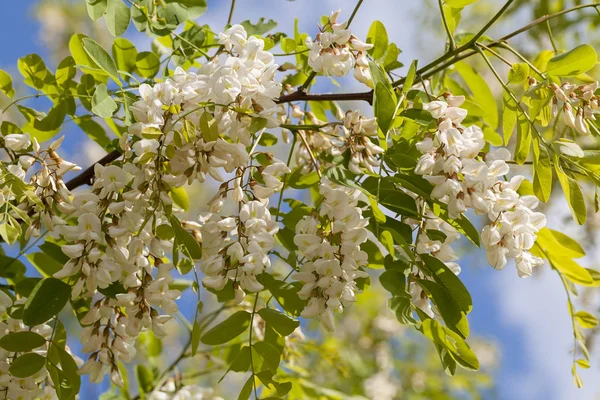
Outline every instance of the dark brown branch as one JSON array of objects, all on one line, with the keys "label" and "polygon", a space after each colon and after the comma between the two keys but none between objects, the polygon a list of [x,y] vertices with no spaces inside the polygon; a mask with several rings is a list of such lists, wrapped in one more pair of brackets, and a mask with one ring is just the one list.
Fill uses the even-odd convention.
[{"label": "dark brown branch", "polygon": [[372,105],[373,95],[373,91],[352,93],[340,93],[318,94],[310,94],[306,92],[306,90],[301,87],[296,92],[282,96],[275,102],[279,104],[297,101],[365,101]]}]

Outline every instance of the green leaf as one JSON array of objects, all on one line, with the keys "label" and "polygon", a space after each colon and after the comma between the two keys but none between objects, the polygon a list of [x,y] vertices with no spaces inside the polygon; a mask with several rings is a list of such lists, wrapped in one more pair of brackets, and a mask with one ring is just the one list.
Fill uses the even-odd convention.
[{"label": "green leaf", "polygon": [[13,376],[19,378],[26,378],[33,375],[42,369],[45,363],[45,358],[40,355],[36,353],[26,353],[13,360],[8,369],[9,373]]},{"label": "green leaf", "polygon": [[25,265],[19,260],[15,258],[3,255],[0,255],[0,277],[10,279],[14,281],[25,275],[26,271]]},{"label": "green leaf", "polygon": [[171,216],[169,219],[173,228],[175,232],[175,236],[178,242],[184,245],[192,259],[198,259],[198,260],[202,258],[202,250],[199,243],[197,241],[189,232],[182,227],[179,221],[175,216]]},{"label": "green leaf", "polygon": [[55,75],[56,83],[65,87],[69,87],[69,84],[75,76],[77,71],[75,67],[76,63],[73,57],[67,56],[58,64],[57,70]]},{"label": "green leaf", "polygon": [[421,255],[421,257],[425,263],[435,281],[444,287],[452,296],[455,301],[459,306],[461,310],[468,314],[472,308],[472,299],[467,289],[457,275],[452,272],[445,263],[435,257],[428,255]]},{"label": "green leaf", "polygon": [[83,48],[89,57],[94,61],[96,65],[104,71],[120,86],[122,86],[121,82],[120,82],[116,66],[115,66],[114,62],[108,52],[101,46],[96,42],[89,38],[85,37],[81,39]]},{"label": "green leaf", "polygon": [[57,261],[47,254],[40,252],[36,252],[25,255],[27,258],[34,266],[40,273],[44,277],[51,277],[56,273],[61,270],[64,264]]},{"label": "green leaf", "polygon": [[107,0],[86,0],[86,5],[88,14],[90,18],[94,21],[99,20],[103,15],[106,10],[107,4]]},{"label": "green leaf", "polygon": [[254,374],[251,374],[249,378],[244,385],[239,395],[237,400],[247,400],[251,396],[254,384],[255,384],[254,380],[255,378]]},{"label": "green leaf", "polygon": [[[577,322],[581,327],[585,329],[589,329],[593,328],[598,325],[598,321],[596,317],[589,313],[585,311],[579,311],[574,314],[574,316]],[[0,344],[1,346],[1,341]]]},{"label": "green leaf", "polygon": [[117,109],[118,107],[116,103],[109,93],[108,93],[106,85],[103,83],[97,86],[92,98],[92,112],[99,116],[103,118],[111,118],[113,114]]},{"label": "green leaf", "polygon": [[267,132],[264,132],[261,137],[259,143],[260,146],[267,147],[277,144],[278,140],[276,136]]},{"label": "green leaf", "polygon": [[418,279],[418,284],[428,293],[439,311],[444,321],[449,328],[458,334],[463,338],[467,338],[469,335],[469,326],[466,316],[450,292],[445,288],[436,282],[422,279]]},{"label": "green leaf", "polygon": [[5,71],[0,69],[0,90],[10,98],[12,99],[15,93],[15,90],[13,89],[11,76],[6,72]]},{"label": "green leaf", "polygon": [[87,117],[79,118],[75,119],[75,122],[87,135],[89,137],[97,143],[104,149],[108,149],[113,147],[111,140],[108,136],[104,128],[90,117],[86,116]]},{"label": "green leaf", "polygon": [[240,372],[246,372],[250,368],[251,358],[251,348],[248,346],[243,346],[237,353],[234,358],[229,367],[229,371]]},{"label": "green leaf", "polygon": [[557,176],[566,198],[574,220],[581,225],[585,223],[587,215],[585,200],[578,182],[570,176],[566,175],[558,163],[558,160],[555,160],[555,169]]},{"label": "green leaf", "polygon": [[135,370],[136,377],[139,387],[140,393],[147,393],[151,392],[154,386],[154,375],[146,366],[142,364],[137,364]]},{"label": "green leaf", "polygon": [[133,72],[136,66],[136,60],[138,53],[134,45],[128,40],[124,38],[116,38],[112,46],[112,55],[118,69],[119,70],[131,73]]},{"label": "green leaf", "polygon": [[540,201],[547,202],[549,199],[551,194],[553,183],[553,175],[551,161],[547,149],[543,146],[534,145],[534,166],[533,170],[534,174],[533,185],[533,189],[536,196]]},{"label": "green leaf", "polygon": [[167,0],[167,3],[175,2],[187,8],[189,15],[189,19],[195,19],[204,14],[207,8],[206,0]]},{"label": "green leaf", "polygon": [[511,68],[508,73],[508,82],[515,84],[520,84],[525,82],[529,75],[530,69],[529,65],[525,63],[516,63],[511,66]]},{"label": "green leaf", "polygon": [[406,75],[405,81],[402,88],[402,92],[407,94],[409,90],[410,90],[414,83],[416,75],[417,70],[418,60],[413,60]]},{"label": "green leaf", "polygon": [[374,112],[377,119],[378,126],[385,135],[387,133],[393,121],[396,107],[396,99],[392,92],[389,91],[383,83],[379,82],[375,85],[374,100]]},{"label": "green leaf", "polygon": [[74,400],[79,392],[81,384],[81,379],[78,373],[78,367],[73,358],[62,346],[58,346],[53,344],[50,348],[49,354],[57,359],[60,364],[60,369],[48,362],[47,361],[46,366],[49,371],[56,390],[58,395],[59,399],[63,399]]},{"label": "green leaf", "polygon": [[199,122],[201,132],[203,137],[206,142],[212,142],[217,140],[219,136],[218,128],[218,124],[215,118],[210,113],[206,112],[201,115]]},{"label": "green leaf", "polygon": [[57,315],[64,307],[68,301],[71,295],[71,287],[67,284],[55,278],[45,278],[38,283],[25,303],[23,314],[23,322],[30,327],[42,324]]},{"label": "green leaf", "polygon": [[287,38],[282,38],[281,43],[281,47],[283,52],[287,54],[290,53],[294,52],[296,48],[296,42],[293,38],[285,37]]},{"label": "green leaf", "polygon": [[446,0],[445,3],[450,6],[454,8],[462,8],[471,4],[479,0]]},{"label": "green leaf", "polygon": [[502,125],[504,140],[504,145],[508,144],[513,132],[517,122],[518,116],[517,110],[517,106],[516,102],[512,99],[510,95],[506,93],[503,93],[503,104]]},{"label": "green leaf", "polygon": [[[387,270],[380,275],[379,280],[383,287],[389,292],[394,295],[402,296],[406,294],[406,277],[403,271],[394,269],[392,270]],[[386,260],[388,259],[386,256]]]},{"label": "green leaf", "polygon": [[372,23],[370,27],[366,38],[366,42],[375,45],[368,52],[373,58],[377,60],[384,56],[388,47],[388,37],[386,29],[383,23],[377,20]]},{"label": "green leaf", "polygon": [[127,29],[129,25],[131,16],[129,7],[121,0],[109,0],[106,8],[105,21],[109,32],[114,36],[121,36]]},{"label": "green leaf", "polygon": [[248,36],[255,35],[262,35],[273,29],[277,27],[277,22],[272,19],[265,21],[265,18],[260,17],[256,24],[252,24],[249,19],[240,23],[245,29],[247,32]]},{"label": "green leaf", "polygon": [[561,256],[554,253],[548,253],[548,258],[552,266],[557,270],[565,277],[574,283],[589,286],[594,284],[594,281],[590,273],[576,262],[570,258]]},{"label": "green leaf", "polygon": [[299,316],[307,302],[299,298],[298,293],[302,285],[299,282],[289,283],[276,279],[270,274],[263,273],[259,275],[259,282],[264,285],[265,288],[269,290],[282,308],[291,315],[295,316]]},{"label": "green leaf", "polygon": [[546,69],[547,73],[552,76],[575,76],[588,71],[596,65],[597,61],[597,53],[591,45],[583,44],[567,52],[554,57],[549,60]]},{"label": "green leaf", "polygon": [[531,126],[523,114],[518,117],[517,132],[517,139],[515,153],[515,160],[519,165],[523,165],[527,159],[529,155],[531,147]]},{"label": "green leaf", "polygon": [[491,91],[484,78],[468,64],[462,61],[455,64],[455,68],[469,88],[473,95],[473,99],[486,113],[483,120],[494,129],[498,126],[498,113],[495,99]]},{"label": "green leaf", "polygon": [[300,325],[299,321],[293,319],[289,317],[284,314],[273,309],[268,308],[264,308],[258,311],[258,313],[267,323],[270,326],[282,336],[288,336]]},{"label": "green leaf", "polygon": [[211,329],[202,336],[201,340],[204,344],[211,345],[217,345],[226,343],[234,339],[245,331],[246,331],[250,324],[251,314],[245,311],[238,311]]},{"label": "green leaf", "polygon": [[280,353],[276,347],[272,344],[264,341],[253,344],[253,348],[263,360],[263,362],[260,368],[263,371],[269,371],[276,372],[279,366],[280,360]]},{"label": "green leaf", "polygon": [[29,331],[21,331],[19,332],[12,332],[0,338],[0,347],[10,352],[26,352],[38,348],[46,343],[46,339],[37,333]]},{"label": "green leaf", "polygon": [[62,124],[67,113],[67,105],[66,101],[60,101],[50,110],[47,116],[40,120],[34,120],[33,125],[34,128],[41,131],[46,132],[57,130]]},{"label": "green leaf", "polygon": [[175,187],[171,189],[170,193],[169,193],[175,204],[176,204],[180,207],[185,211],[189,211],[189,198],[186,190],[182,187]]},{"label": "green leaf", "polygon": [[[107,82],[107,75],[102,71],[100,66],[88,55],[83,46],[83,39],[89,39],[86,35],[80,34],[75,34],[70,38],[69,45],[69,50],[77,65],[93,68],[92,69],[86,68],[81,68],[83,72],[91,75],[97,80],[101,82]],[[83,77],[82,82],[83,84]]]},{"label": "green leaf", "polygon": [[26,56],[19,58],[17,63],[18,69],[25,79],[24,82],[28,85],[37,89],[43,89],[45,79],[49,73],[42,58],[36,54],[30,54]]},{"label": "green leaf", "polygon": [[197,352],[199,346],[201,334],[201,328],[202,328],[198,320],[197,315],[194,321],[192,332],[191,342],[192,356],[194,356]]}]

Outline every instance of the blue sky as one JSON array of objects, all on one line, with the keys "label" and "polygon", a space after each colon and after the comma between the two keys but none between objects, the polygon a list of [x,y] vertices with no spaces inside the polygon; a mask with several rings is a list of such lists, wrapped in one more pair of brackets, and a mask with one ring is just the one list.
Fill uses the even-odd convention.
[{"label": "blue sky", "polygon": [[[470,319],[474,333],[497,343],[501,354],[501,364],[496,376],[498,399],[563,399],[567,398],[590,399],[598,396],[600,384],[593,382],[599,371],[597,367],[581,373],[588,387],[577,391],[572,382],[569,368],[573,356],[569,354],[573,341],[564,291],[557,276],[545,265],[540,273],[530,279],[518,279],[514,266],[509,265],[502,271],[494,271],[487,263],[481,250],[466,253],[461,262],[463,269],[461,276],[473,296],[474,307]],[[443,45],[439,35],[429,32],[419,32],[419,19],[412,16],[424,8],[414,2],[400,11],[397,0],[365,0],[365,4],[353,23],[353,29],[359,37],[364,38],[371,22],[377,18],[386,24],[390,38],[403,50],[401,61],[408,65],[413,58],[420,58],[423,63],[441,53]],[[254,20],[262,16],[278,20],[281,27],[292,27],[294,16],[300,17],[300,28],[314,34],[319,15],[328,13],[339,8],[344,8],[343,15],[347,18],[355,2],[347,0],[298,0],[291,2],[283,0],[239,0],[233,21]],[[32,17],[33,0],[13,1],[3,7],[3,22],[0,26],[0,68],[15,72],[17,58],[36,51],[44,57],[48,56],[39,40],[39,27]],[[203,23],[210,23],[216,31],[226,22],[229,1],[209,1],[209,12],[200,18]],[[67,140],[63,148],[79,157],[76,161],[85,167],[91,163],[85,156],[98,151],[83,152],[72,146],[79,141]],[[564,204],[558,203],[548,221],[551,227],[563,229],[560,217],[564,211]],[[339,90],[324,80],[317,88],[322,91]],[[343,89],[350,91],[361,87],[349,82],[353,86]],[[70,138],[82,136],[78,133],[69,131]],[[142,39],[135,35],[131,38],[137,43]]]}]

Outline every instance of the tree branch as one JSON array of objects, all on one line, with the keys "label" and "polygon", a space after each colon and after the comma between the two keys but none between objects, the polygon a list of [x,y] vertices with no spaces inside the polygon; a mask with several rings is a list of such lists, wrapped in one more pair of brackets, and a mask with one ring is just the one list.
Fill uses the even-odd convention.
[{"label": "tree branch", "polygon": [[122,155],[120,151],[114,150],[106,155],[101,159],[89,167],[74,178],[68,181],[66,184],[67,189],[71,191],[78,187],[82,185],[91,185],[94,174],[94,170],[95,164],[105,165],[117,159]]}]

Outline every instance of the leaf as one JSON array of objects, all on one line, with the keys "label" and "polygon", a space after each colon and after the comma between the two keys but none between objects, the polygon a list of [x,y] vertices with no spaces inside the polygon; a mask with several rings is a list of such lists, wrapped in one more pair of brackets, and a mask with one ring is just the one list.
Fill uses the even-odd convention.
[{"label": "leaf", "polygon": [[528,158],[531,146],[531,128],[529,123],[523,115],[518,116],[517,133],[517,139],[515,153],[515,160],[519,165],[523,165]]},{"label": "leaf", "polygon": [[196,317],[194,321],[192,332],[191,342],[192,356],[194,356],[197,352],[199,346],[201,333],[201,327],[197,317]]},{"label": "leaf", "polygon": [[467,338],[469,335],[469,326],[466,316],[449,291],[439,284],[430,280],[419,279],[418,282],[421,287],[428,293],[439,311],[444,321],[449,328],[458,334],[463,338]]},{"label": "leaf", "polygon": [[574,76],[588,71],[596,65],[597,61],[597,54],[593,47],[587,44],[583,44],[567,52],[554,57],[549,60],[546,69],[547,73],[552,76]]},{"label": "leaf", "polygon": [[274,372],[277,371],[280,361],[280,353],[274,345],[264,341],[253,344],[253,348],[260,356],[263,360],[263,363],[261,367],[261,372],[266,370]]},{"label": "leaf", "polygon": [[258,313],[267,323],[271,327],[282,336],[288,336],[300,325],[299,321],[293,319],[289,317],[284,314],[273,309],[267,308],[260,309]]},{"label": "leaf", "polygon": [[529,65],[525,63],[514,63],[508,73],[508,83],[519,84],[524,83],[527,79],[529,77],[530,69]]},{"label": "leaf", "polygon": [[167,3],[173,2],[177,2],[177,3],[186,7],[188,11],[190,19],[195,19],[202,15],[207,10],[207,5],[205,0],[167,0]]},{"label": "leaf", "polygon": [[403,83],[402,92],[404,93],[408,93],[408,92],[411,88],[413,86],[416,75],[418,60],[413,60],[406,75],[404,85]]},{"label": "leaf", "polygon": [[89,137],[97,143],[104,149],[109,149],[113,147],[111,140],[108,136],[104,128],[90,117],[76,118],[75,122],[87,135]]},{"label": "leaf", "polygon": [[566,198],[574,220],[580,225],[584,225],[587,215],[585,201],[580,187],[577,181],[571,177],[565,174],[560,166],[555,160],[555,169],[557,176]]},{"label": "leaf", "polygon": [[211,345],[217,345],[227,343],[243,333],[250,326],[251,314],[245,311],[238,311],[211,329],[202,336],[201,340],[204,344]]},{"label": "leaf", "polygon": [[[87,68],[81,68],[83,72],[89,74],[98,81],[105,82],[107,81],[107,77],[98,64],[88,55],[83,46],[83,39],[89,39],[86,35],[80,34],[74,34],[69,41],[69,50],[77,65],[93,68],[94,70]],[[83,77],[81,82],[84,82]]]},{"label": "leaf", "polygon": [[67,303],[71,295],[71,287],[67,284],[55,278],[45,278],[38,283],[25,303],[23,314],[23,322],[27,325],[31,327],[42,324],[57,315],[64,307]]},{"label": "leaf", "polygon": [[96,64],[100,68],[104,71],[120,86],[122,85],[119,79],[117,70],[113,60],[105,49],[96,42],[89,38],[85,37],[81,39],[83,48],[87,54]]},{"label": "leaf", "polygon": [[206,142],[212,142],[217,140],[219,136],[218,128],[218,124],[215,118],[210,113],[206,112],[201,115],[199,123],[201,132],[203,137]]},{"label": "leaf", "polygon": [[250,20],[246,20],[240,23],[245,29],[248,35],[248,36],[255,35],[262,35],[273,29],[277,27],[277,22],[272,19],[265,21],[265,18],[260,17],[256,24],[251,24]]},{"label": "leaf", "polygon": [[0,90],[10,98],[12,99],[15,93],[15,90],[13,89],[11,76],[5,71],[0,69]]},{"label": "leaf", "polygon": [[73,358],[64,348],[53,344],[50,348],[49,354],[55,355],[60,363],[60,369],[47,362],[46,366],[49,371],[59,398],[60,400],[64,399],[75,400],[81,385],[81,379],[78,373],[78,367]]},{"label": "leaf", "polygon": [[135,69],[136,65],[136,60],[138,53],[134,45],[130,41],[125,38],[116,38],[112,46],[112,55],[118,69],[119,70],[131,73]]},{"label": "leaf", "polygon": [[[380,275],[379,280],[383,287],[389,292],[394,295],[402,296],[406,294],[406,277],[403,271],[397,270],[387,270]],[[386,256],[386,260],[388,259]]]},{"label": "leaf", "polygon": [[34,120],[33,127],[38,130],[46,132],[51,131],[57,130],[62,124],[67,113],[67,105],[66,101],[60,101],[50,110],[47,116],[40,120]]},{"label": "leaf", "polygon": [[491,91],[484,78],[468,64],[462,61],[455,64],[455,67],[457,71],[466,83],[473,95],[473,99],[486,113],[483,120],[494,129],[498,126],[498,113],[495,99]]},{"label": "leaf", "polygon": [[42,369],[45,363],[45,358],[40,355],[36,353],[25,353],[13,360],[8,369],[9,373],[13,376],[19,378],[26,378],[33,375]]},{"label": "leaf", "polygon": [[299,298],[298,293],[302,285],[299,282],[289,283],[276,279],[270,274],[263,273],[259,275],[259,282],[264,285],[265,288],[269,290],[282,308],[288,313],[294,316],[299,316],[307,302]]},{"label": "leaf", "polygon": [[229,370],[236,372],[246,372],[250,368],[251,358],[251,348],[248,346],[243,346],[237,353],[234,358],[229,367]]},{"label": "leaf", "polygon": [[239,395],[237,400],[247,400],[251,396],[254,384],[255,384],[254,380],[255,378],[254,374],[251,374],[249,378],[244,385]]},{"label": "leaf", "polygon": [[12,332],[0,338],[0,347],[10,352],[26,352],[38,348],[46,343],[46,339],[37,333],[29,331],[21,331],[19,332]]},{"label": "leaf", "polygon": [[189,211],[189,198],[186,190],[182,187],[175,187],[173,188],[172,188],[169,194],[175,203],[185,211]]},{"label": "leaf", "polygon": [[385,54],[388,47],[388,37],[386,29],[383,23],[377,20],[376,19],[371,25],[367,34],[366,42],[375,45],[368,52],[375,60],[382,58]]},{"label": "leaf", "polygon": [[518,117],[517,108],[517,104],[508,93],[503,93],[503,106],[502,123],[502,127],[504,139],[504,144],[507,145],[511,137],[517,122]]},{"label": "leaf", "polygon": [[26,271],[25,265],[19,260],[15,258],[3,255],[0,255],[0,277],[10,279],[14,281],[25,275]]},{"label": "leaf", "polygon": [[147,78],[151,78],[155,76],[158,72],[160,67],[160,59],[154,53],[150,52],[141,52],[136,55],[135,61],[135,65],[138,72],[142,77]]},{"label": "leaf", "polygon": [[[585,329],[589,329],[593,328],[598,325],[598,321],[596,317],[589,313],[585,311],[579,311],[574,314],[574,316],[577,322],[581,327]],[[1,341],[0,344],[1,346]]]},{"label": "leaf", "polygon": [[29,54],[24,57],[19,58],[17,64],[19,72],[23,75],[25,84],[38,89],[43,89],[45,79],[49,73],[42,58],[36,54]]},{"label": "leaf", "polygon": [[379,82],[375,85],[374,100],[374,113],[377,119],[378,125],[384,135],[387,133],[394,119],[396,106],[396,100],[394,94],[388,90],[384,84]]},{"label": "leaf", "polygon": [[127,29],[129,25],[131,16],[129,7],[121,0],[108,0],[106,11],[104,18],[109,32],[114,36],[121,36]]},{"label": "leaf", "polygon": [[64,264],[57,261],[48,255],[44,253],[38,252],[26,254],[27,258],[34,266],[40,273],[44,277],[51,277],[56,273],[61,270]]},{"label": "leaf", "polygon": [[138,364],[135,368],[135,372],[140,392],[141,393],[147,393],[151,392],[154,386],[154,378],[153,374],[146,366],[142,364]]},{"label": "leaf", "polygon": [[112,118],[113,113],[117,110],[118,106],[112,97],[108,93],[106,85],[103,83],[97,86],[92,98],[92,112],[99,116],[103,118]]},{"label": "leaf", "polygon": [[171,216],[169,219],[174,230],[176,238],[178,242],[184,245],[192,259],[198,259],[198,260],[202,258],[202,250],[199,243],[197,241],[189,232],[182,227],[179,221],[175,216]]},{"label": "leaf", "polygon": [[457,275],[452,272],[445,263],[441,261],[437,258],[429,255],[421,255],[421,257],[430,271],[435,281],[444,287],[452,296],[461,309],[463,311],[468,314],[472,308],[472,299],[470,294],[467,289]]},{"label": "leaf", "polygon": [[534,166],[533,170],[534,174],[533,185],[533,189],[536,196],[540,201],[547,202],[549,199],[551,194],[553,183],[553,175],[551,162],[546,147],[534,144],[534,149],[539,149],[534,152]]},{"label": "leaf", "polygon": [[450,6],[454,8],[462,8],[475,2],[479,0],[446,0],[445,3]]},{"label": "leaf", "polygon": [[573,282],[579,284],[588,286],[594,284],[594,281],[590,273],[576,262],[570,258],[566,257],[561,257],[560,255],[556,255],[552,253],[548,253],[550,264],[557,270],[568,279]]},{"label": "leaf", "polygon": [[107,4],[107,0],[86,0],[86,5],[88,14],[90,18],[94,21],[99,20],[103,15],[106,10]]},{"label": "leaf", "polygon": [[58,65],[55,77],[57,85],[63,85],[66,89],[72,81],[75,76],[77,71],[75,67],[76,63],[73,57],[67,56]]}]

